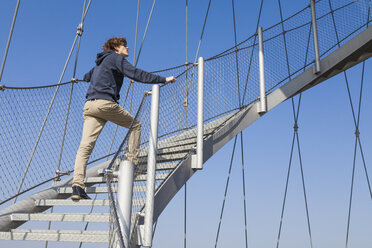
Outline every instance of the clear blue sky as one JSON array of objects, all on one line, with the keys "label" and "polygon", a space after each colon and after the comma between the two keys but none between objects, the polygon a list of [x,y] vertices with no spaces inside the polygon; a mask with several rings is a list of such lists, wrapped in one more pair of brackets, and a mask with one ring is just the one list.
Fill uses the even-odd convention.
[{"label": "clear blue sky", "polygon": [[[304,93],[299,118],[299,134],[306,185],[314,247],[344,247],[345,243],[347,216],[355,135],[353,122],[343,75],[338,76]],[[293,131],[293,118],[291,104],[288,100],[243,131],[248,222],[248,241],[250,247],[275,247],[278,230]],[[57,83],[80,21],[83,1],[69,0],[61,1],[39,0],[21,2],[13,37],[3,77],[0,83],[9,86],[37,86]],[[188,183],[187,209],[188,221],[187,229],[188,247],[214,247],[218,223],[232,147],[231,141],[205,164],[205,169],[197,173]],[[151,71],[185,63],[185,1],[159,1],[156,4],[138,66]],[[77,77],[81,78],[93,65],[96,54],[105,40],[113,36],[126,36],[130,50],[129,61],[133,62],[133,56],[137,1],[93,1],[86,19],[79,58]],[[309,247],[309,242],[297,149],[294,154],[280,248]],[[218,247],[244,247],[244,222],[242,192],[240,145],[238,145],[234,162]],[[372,226],[371,202],[359,152],[357,160],[349,247],[369,247],[372,242],[371,232]],[[210,57],[234,45],[234,39],[231,1],[212,1],[200,55]],[[153,247],[183,247],[184,193],[182,189],[159,218]],[[371,104],[371,61],[367,61],[360,129],[362,142],[368,169],[372,173],[370,166],[372,143],[372,119],[370,114]],[[238,42],[255,33],[260,1],[235,1]],[[188,61],[194,61],[208,0],[197,1],[189,0]],[[16,1],[1,1],[0,6],[0,56],[3,56]],[[277,0],[265,0],[260,25],[266,28],[280,21],[279,9]],[[284,19],[304,7],[310,2],[306,0],[281,0]],[[153,1],[141,1],[137,52]],[[361,66],[348,72],[355,107],[357,104],[360,82]],[[73,72],[70,65],[63,81],[69,81]],[[0,241],[0,246],[11,246],[8,242]],[[13,243],[13,247],[23,247],[24,243]]]}]

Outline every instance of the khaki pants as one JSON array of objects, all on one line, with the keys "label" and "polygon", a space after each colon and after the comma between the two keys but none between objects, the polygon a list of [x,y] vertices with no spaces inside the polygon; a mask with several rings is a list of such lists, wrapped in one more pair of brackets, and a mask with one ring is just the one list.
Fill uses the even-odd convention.
[{"label": "khaki pants", "polygon": [[[106,100],[97,99],[99,100],[86,101],[83,111],[84,124],[82,138],[76,157],[74,169],[73,186],[79,186],[85,189],[84,181],[86,172],[87,163],[95,145],[97,139],[107,121],[110,121],[118,125],[129,128],[134,118],[117,103]],[[138,159],[141,125],[139,121],[136,121],[130,134],[128,144],[128,152],[127,156],[129,160],[138,165]]]}]

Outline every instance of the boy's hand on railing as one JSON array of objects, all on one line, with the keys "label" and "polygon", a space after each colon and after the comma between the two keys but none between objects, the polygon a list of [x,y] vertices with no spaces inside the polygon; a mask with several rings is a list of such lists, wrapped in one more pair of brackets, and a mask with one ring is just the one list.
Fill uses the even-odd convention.
[{"label": "boy's hand on railing", "polygon": [[168,82],[173,83],[176,81],[176,78],[173,76],[169,76],[171,77],[166,77],[166,83],[170,83]]}]

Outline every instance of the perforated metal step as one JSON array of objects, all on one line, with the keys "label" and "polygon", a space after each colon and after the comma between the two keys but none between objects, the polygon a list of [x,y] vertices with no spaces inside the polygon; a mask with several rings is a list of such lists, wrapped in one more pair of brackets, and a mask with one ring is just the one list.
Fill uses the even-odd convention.
[{"label": "perforated metal step", "polygon": [[91,205],[98,206],[109,206],[109,200],[100,200],[102,199],[94,200],[87,200],[83,199],[78,201],[74,201],[70,199],[44,199],[42,200],[36,200],[35,203],[36,206],[93,206]]},{"label": "perforated metal step", "polygon": [[[106,179],[103,177],[90,177],[86,179],[86,182],[91,183],[106,183]],[[165,179],[168,175],[170,173],[157,173],[156,176],[155,180],[161,180]],[[147,175],[145,174],[140,174],[135,177],[135,181],[146,181],[147,177]],[[114,179],[113,182],[117,182],[117,179]]]},{"label": "perforated metal step", "polygon": [[83,242],[106,243],[109,241],[109,231],[90,231],[68,230],[47,230],[13,229],[9,232],[0,232],[0,240],[12,240],[35,241],[51,241],[74,242]]},{"label": "perforated metal step", "polygon": [[[109,206],[109,200],[105,199],[105,200],[100,199],[94,200],[87,200],[83,199],[78,201],[74,201],[70,199],[45,199],[41,200],[36,200],[35,203],[36,206],[93,206],[91,205],[98,206]],[[139,206],[146,200],[144,199],[138,198],[134,198],[133,201],[133,206]]]},{"label": "perforated metal step", "polygon": [[109,222],[110,218],[109,214],[107,213],[82,214],[60,213],[50,213],[24,214],[20,213],[18,214],[12,214],[11,216],[11,220],[14,221],[52,221],[75,222]]},{"label": "perforated metal step", "polygon": [[[107,193],[108,193],[108,191],[107,187],[86,187],[86,193],[90,194]],[[61,187],[57,190],[59,194],[72,194],[72,187]],[[117,187],[113,187],[113,192],[117,192]]]}]

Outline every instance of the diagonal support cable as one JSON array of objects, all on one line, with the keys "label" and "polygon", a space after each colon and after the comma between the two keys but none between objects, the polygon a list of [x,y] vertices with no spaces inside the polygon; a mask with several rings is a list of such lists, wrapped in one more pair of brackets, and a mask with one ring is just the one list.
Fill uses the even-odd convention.
[{"label": "diagonal support cable", "polygon": [[237,76],[237,80],[238,96],[239,106],[240,108],[242,104],[241,100],[240,91],[240,86],[239,69],[238,51],[237,46],[237,33],[236,24],[235,11],[234,0],[232,0],[232,8],[233,22],[234,34],[235,52],[236,64]]},{"label": "diagonal support cable", "polygon": [[225,189],[223,202],[220,215],[219,223],[216,236],[215,244],[215,248],[217,248],[218,241],[220,230],[221,227],[224,210],[225,205],[226,201],[227,192],[228,190],[230,178],[233,162],[233,160],[235,152],[237,137],[236,135],[235,137],[232,154],[227,178]]},{"label": "diagonal support cable", "polygon": [[[372,193],[371,186],[369,178],[365,160],[363,151],[360,139],[359,132],[359,128],[357,130],[358,132],[356,136],[358,140],[359,147],[361,154],[363,165],[365,172],[367,182],[371,200],[372,198]],[[361,103],[363,90],[363,86],[365,71],[365,61],[363,61],[362,70],[361,85],[359,101],[358,114],[358,120],[357,122],[359,127],[360,114],[361,108]],[[369,5],[368,9],[367,22],[366,26],[368,27],[369,25],[369,18],[371,10],[371,0],[369,0]]]},{"label": "diagonal support cable", "polygon": [[142,51],[143,46],[146,36],[147,32],[152,16],[153,12],[156,2],[156,0],[154,0],[153,3],[149,16],[146,26],[144,34],[142,40],[139,51],[137,57],[137,58],[134,62],[134,66],[137,66],[138,61]]},{"label": "diagonal support cable", "polygon": [[276,248],[280,247],[279,246],[281,234],[282,227],[284,214],[286,203],[288,189],[290,173],[291,169],[293,155],[295,140],[295,134],[294,132],[292,142],[290,155],[289,164],[287,172],[286,183],[285,187],[284,196],[282,204],[281,215],[280,219],[279,228],[276,245]]},{"label": "diagonal support cable", "polygon": [[[60,85],[61,82],[67,68],[67,66],[69,62],[73,51],[77,41],[77,36],[79,35],[76,35],[72,46],[70,51],[66,62],[59,80],[56,89],[52,98],[45,117],[40,129],[39,133],[33,148],[29,159],[25,169],[24,173],[17,191],[17,195],[19,193],[22,187],[27,173],[33,158],[34,154],[36,150],[45,126],[47,121],[55,99],[59,89]],[[17,198],[16,197],[14,202],[16,202]]]},{"label": "diagonal support cable", "polygon": [[[301,99],[303,94],[300,94],[297,108],[297,112],[295,109],[294,99],[291,98],[292,107],[294,118],[294,130],[291,151],[290,162],[288,170],[284,199],[283,201],[281,217],[279,231],[278,230],[277,248],[279,247],[282,224],[285,205],[286,198],[287,194],[289,177],[294,145],[295,139],[296,141],[300,165],[302,182],[303,191],[305,204],[308,231],[310,242],[310,247],[313,247],[312,242],[312,238],[310,221],[308,204],[307,199],[305,183],[303,170],[302,159],[298,134],[298,121]],[[289,80],[291,80],[291,76],[290,72],[289,61],[286,38],[285,33],[281,4],[280,0],[278,0],[283,36],[287,67]],[[306,53],[305,60],[305,66],[306,68],[306,63],[309,45],[310,38],[311,26],[310,25],[308,40]]]},{"label": "diagonal support cable", "polygon": [[[186,81],[187,83],[188,77],[188,32],[188,0],[186,0],[185,3],[186,4],[185,7],[185,56],[186,76],[185,74]],[[187,246],[187,183],[186,181],[184,188],[184,248],[188,247]],[[185,125],[187,129],[187,116],[185,119]]]},{"label": "diagonal support cable", "polygon": [[[66,70],[70,60],[72,53],[76,45],[77,40],[79,35],[77,33],[76,35],[73,44],[68,55],[68,57],[65,64],[63,69],[54,94],[52,98],[45,117],[40,129],[39,133],[27,164],[22,178],[16,194],[17,196],[20,191],[22,187],[29,168],[36,150],[48,118],[55,99],[59,89]],[[88,9],[90,5],[90,1],[88,5],[88,6],[83,16],[83,20],[82,23],[83,23],[87,14]],[[14,202],[16,202],[18,197],[14,197]]]},{"label": "diagonal support cable", "polygon": [[8,53],[14,28],[17,16],[20,3],[20,0],[18,0],[16,6],[15,11],[14,13],[12,22],[11,27],[9,34],[7,43],[3,59],[0,72],[0,82],[1,82],[2,77]]},{"label": "diagonal support cable", "polygon": [[245,247],[247,248],[248,246],[248,238],[247,231],[248,233],[247,226],[247,208],[246,203],[245,178],[245,174],[244,167],[245,169],[244,161],[244,157],[243,153],[244,149],[243,142],[243,134],[241,131],[240,135],[241,141],[241,150],[242,168],[242,182],[243,198],[244,216],[244,224],[245,242]]},{"label": "diagonal support cable", "polygon": [[251,68],[252,62],[253,60],[254,50],[256,46],[253,45],[256,43],[257,35],[257,33],[261,17],[263,4],[263,0],[261,0],[260,8],[257,22],[256,27],[256,35],[254,37],[252,49],[249,61],[248,71],[245,84],[244,91],[243,90],[242,104],[244,104],[244,102],[246,94],[248,84]]},{"label": "diagonal support cable", "polygon": [[[244,163],[244,157],[243,153],[244,149],[243,144],[243,134],[241,131],[240,135],[241,145],[241,149],[242,169],[242,187],[243,199],[244,219],[244,223],[245,243],[245,247],[247,248],[248,246],[247,224],[246,200],[245,188],[245,184]],[[232,0],[232,15],[233,19],[234,37],[235,52],[236,64],[237,84],[238,90],[238,94],[239,108],[240,108],[242,104],[241,100],[240,87],[239,66],[238,54],[237,43],[237,31],[236,24],[235,9],[234,0]]]},{"label": "diagonal support cable", "polygon": [[58,170],[59,172],[61,163],[64,145],[69,115],[74,85],[77,81],[75,77],[76,77],[76,73],[77,69],[78,59],[80,48],[81,40],[83,32],[83,22],[84,20],[89,7],[92,0],[90,0],[88,4],[88,8],[86,7],[87,5],[87,0],[84,0],[84,4],[82,14],[81,21],[77,29],[77,35],[79,36],[78,41],[76,52],[75,62],[74,66],[71,86],[70,91],[69,98],[67,106],[65,121],[64,128],[61,145],[59,158],[57,168],[57,172]]},{"label": "diagonal support cable", "polygon": [[[67,109],[66,111],[66,115],[63,134],[62,139],[59,158],[57,167],[57,171],[60,171],[60,167],[61,163],[65,139],[69,116],[72,97],[74,87],[74,83],[78,82],[75,80],[77,68],[78,59],[80,48],[81,40],[83,32],[83,23],[84,21],[89,8],[92,0],[89,1],[88,6],[87,5],[87,0],[84,0],[84,2],[82,14],[81,21],[77,29],[77,35],[79,36],[78,41],[78,45],[77,45],[75,61],[73,72],[72,80]],[[51,223],[50,221],[48,225],[48,230],[50,229]],[[48,246],[48,241],[46,241],[45,247],[47,248]],[[87,221],[85,231],[87,227],[87,226],[89,222],[88,223]],[[51,212],[54,211],[52,207]],[[80,246],[81,248],[82,243],[81,241]]]},{"label": "diagonal support cable", "polygon": [[[358,113],[357,117],[356,117],[350,90],[349,83],[346,71],[343,72],[345,81],[350,105],[355,128],[355,139],[353,161],[352,177],[351,179],[350,194],[349,201],[347,222],[345,243],[345,247],[348,247],[350,228],[351,215],[353,194],[354,182],[355,178],[356,156],[358,144],[360,149],[361,154],[365,173],[371,199],[372,199],[372,193],[368,173],[365,162],[364,157],[362,146],[360,139],[359,123],[363,89],[364,75],[365,62],[363,62],[362,74],[360,90],[358,108]],[[329,0],[329,5],[331,12],[332,17],[333,25],[335,31],[337,42],[338,47],[341,46],[336,24],[332,6],[331,1]],[[369,2],[368,15],[366,25],[368,28],[371,4],[371,0]]]},{"label": "diagonal support cable", "polygon": [[348,211],[347,224],[347,228],[345,242],[345,246],[346,248],[348,247],[349,235],[350,226],[351,214],[352,205],[353,193],[354,184],[355,174],[356,161],[357,145],[357,139],[355,139],[354,152],[353,159],[352,176],[351,183],[349,200]]}]

